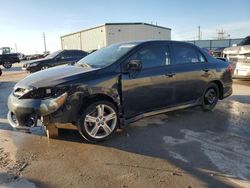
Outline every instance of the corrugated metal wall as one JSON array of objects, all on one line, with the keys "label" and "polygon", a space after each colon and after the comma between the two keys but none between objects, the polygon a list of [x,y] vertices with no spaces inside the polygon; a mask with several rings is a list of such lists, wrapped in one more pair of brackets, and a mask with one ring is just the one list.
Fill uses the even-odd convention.
[{"label": "corrugated metal wall", "polygon": [[230,39],[214,40],[202,40],[190,41],[186,41],[192,43],[202,48],[207,48],[211,50],[215,50],[216,48],[223,47],[229,47],[233,45],[234,44],[238,44],[244,39],[242,38],[238,39]]},{"label": "corrugated metal wall", "polygon": [[169,30],[157,27],[145,25],[140,24],[142,25],[137,24],[139,25],[106,25],[107,37],[107,45],[109,45],[114,43],[130,41],[137,40],[170,40],[171,38],[171,30]]},{"label": "corrugated metal wall", "polygon": [[102,27],[99,27],[92,29],[81,32],[81,39],[82,49],[86,51],[90,51],[95,49],[99,49],[105,47],[106,45],[106,31],[105,26],[100,26]]},{"label": "corrugated metal wall", "polygon": [[89,51],[102,48],[111,44],[120,42],[138,40],[151,40],[149,39],[158,40],[171,40],[171,30],[161,28],[156,26],[152,26],[140,24],[133,24],[119,25],[115,25],[106,25],[100,26],[90,29],[67,35],[61,37],[61,41],[62,49],[81,49],[85,51]]},{"label": "corrugated metal wall", "polygon": [[81,49],[80,32],[76,33],[69,35],[61,37],[61,44],[62,49]]}]

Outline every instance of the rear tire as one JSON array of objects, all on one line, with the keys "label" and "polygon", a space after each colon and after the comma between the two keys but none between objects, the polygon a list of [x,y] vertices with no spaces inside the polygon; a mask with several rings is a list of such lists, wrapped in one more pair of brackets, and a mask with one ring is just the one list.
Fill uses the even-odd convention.
[{"label": "rear tire", "polygon": [[10,62],[4,62],[3,65],[4,68],[8,69],[12,67],[12,63]]},{"label": "rear tire", "polygon": [[219,89],[217,85],[218,84],[213,83],[209,83],[209,84],[205,90],[203,95],[202,98],[202,106],[201,106],[203,111],[211,111],[216,105],[218,101],[219,97]]},{"label": "rear tire", "polygon": [[94,101],[87,105],[78,123],[78,128],[79,132],[83,137],[86,140],[94,143],[103,141],[108,139],[112,137],[116,131],[116,130],[118,126],[118,115],[116,106],[112,103],[108,101],[102,100],[98,101]]}]

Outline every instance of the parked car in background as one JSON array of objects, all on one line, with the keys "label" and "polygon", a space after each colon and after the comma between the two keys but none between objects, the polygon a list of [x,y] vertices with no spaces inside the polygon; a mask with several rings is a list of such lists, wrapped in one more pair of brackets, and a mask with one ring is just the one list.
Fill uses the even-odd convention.
[{"label": "parked car in background", "polygon": [[97,51],[97,49],[93,49],[95,50],[88,51],[88,54],[90,54],[96,51]]},{"label": "parked car in background", "polygon": [[32,73],[37,71],[46,69],[52,67],[60,65],[69,64],[73,64],[81,59],[87,55],[87,52],[85,52],[81,50],[59,50],[49,55],[44,58],[36,60],[26,62],[23,66],[23,70],[26,70]]},{"label": "parked car in background", "polygon": [[29,55],[27,58],[27,60],[32,60],[41,59],[45,57],[44,54],[31,54],[33,55]]},{"label": "parked car in background", "polygon": [[212,50],[212,55],[215,57],[223,57],[223,50],[226,48],[224,47],[218,47],[220,48],[216,48],[213,52]]},{"label": "parked car in background", "polygon": [[1,48],[0,49],[0,66],[1,64],[4,68],[8,69],[11,68],[13,63],[15,63],[20,62],[19,55],[20,54],[12,52],[10,47],[3,47]]},{"label": "parked car in background", "polygon": [[211,50],[210,50],[207,48],[202,48],[202,50],[203,50],[210,55],[213,55]]},{"label": "parked car in background", "polygon": [[225,48],[223,52],[223,56],[233,63],[235,66],[235,68],[233,76],[235,78],[250,78],[250,36],[249,36],[245,38],[236,46],[234,46],[229,48]]},{"label": "parked car in background", "polygon": [[48,119],[49,122],[66,123],[73,123],[78,129],[81,135],[89,141],[94,142],[102,141],[111,137],[118,127],[148,116],[184,108],[200,105],[204,111],[211,111],[216,105],[218,100],[227,97],[232,94],[232,67],[228,62],[220,61],[209,55],[195,45],[189,43],[173,41],[146,41],[144,42],[134,42],[115,44],[99,50],[89,55],[82,59],[73,66],[61,66],[38,72],[31,75],[18,82],[15,86],[13,91],[9,97],[8,102],[9,111],[8,115],[8,119],[11,125],[15,128],[28,129],[32,126],[36,126],[37,119]]},{"label": "parked car in background", "polygon": [[26,59],[26,56],[24,54],[20,53],[18,53],[19,57],[19,60],[22,61]]}]

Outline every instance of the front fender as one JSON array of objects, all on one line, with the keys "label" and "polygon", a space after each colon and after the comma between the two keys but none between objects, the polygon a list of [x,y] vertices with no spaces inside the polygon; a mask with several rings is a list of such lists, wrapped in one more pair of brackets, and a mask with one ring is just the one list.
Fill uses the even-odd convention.
[{"label": "front fender", "polygon": [[118,109],[120,112],[120,97],[117,89],[113,88],[109,88],[94,86],[79,86],[74,89],[74,91],[71,91],[64,105],[57,111],[49,116],[49,121],[55,123],[72,123],[77,122],[78,119],[84,109],[84,108],[91,98],[100,97],[100,96],[105,97],[103,96],[110,98],[117,105],[119,109]]}]

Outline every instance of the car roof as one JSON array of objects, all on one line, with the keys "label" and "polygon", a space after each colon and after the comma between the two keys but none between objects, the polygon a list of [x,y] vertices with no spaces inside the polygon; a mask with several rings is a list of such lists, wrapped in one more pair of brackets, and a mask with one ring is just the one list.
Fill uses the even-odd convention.
[{"label": "car roof", "polygon": [[121,45],[132,44],[137,45],[149,43],[154,43],[163,42],[176,43],[189,44],[187,45],[197,46],[189,42],[182,41],[166,40],[135,40],[137,41],[132,41],[124,42],[116,43],[116,45]]},{"label": "car roof", "polygon": [[63,49],[65,50],[61,50],[61,52],[68,51],[76,51],[74,52],[78,51],[88,53],[86,51],[78,49]]}]

